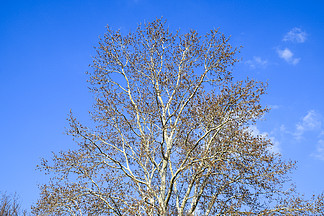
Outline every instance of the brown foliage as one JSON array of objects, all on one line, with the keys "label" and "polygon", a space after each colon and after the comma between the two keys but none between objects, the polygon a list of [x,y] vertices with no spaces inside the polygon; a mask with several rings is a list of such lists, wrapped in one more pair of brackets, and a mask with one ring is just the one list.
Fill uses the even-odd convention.
[{"label": "brown foliage", "polygon": [[283,161],[280,155],[271,151],[272,142],[266,137],[252,135],[249,126],[262,117],[268,109],[261,106],[260,98],[265,92],[266,84],[249,79],[234,82],[232,71],[234,64],[238,61],[235,56],[237,49],[232,48],[227,37],[215,30],[211,30],[208,34],[200,37],[195,30],[184,34],[170,32],[163,21],[158,19],[152,22],[139,26],[135,32],[124,36],[118,31],[114,31],[109,28],[96,49],[97,53],[92,64],[93,71],[89,73],[91,89],[96,98],[94,109],[91,113],[95,126],[91,128],[81,125],[71,113],[69,120],[70,124],[69,134],[73,136],[78,144],[78,149],[55,154],[51,164],[44,160],[39,168],[53,175],[51,182],[42,186],[41,197],[33,210],[36,215],[80,215],[84,214],[103,215],[290,215],[316,214],[323,212],[323,198],[320,196],[308,201],[297,195],[293,187],[287,188],[288,175],[295,163]]}]

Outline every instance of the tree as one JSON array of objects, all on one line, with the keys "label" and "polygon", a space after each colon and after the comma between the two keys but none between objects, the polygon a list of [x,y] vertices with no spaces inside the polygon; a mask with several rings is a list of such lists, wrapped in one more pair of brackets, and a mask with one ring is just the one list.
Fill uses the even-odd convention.
[{"label": "tree", "polygon": [[265,92],[266,84],[248,78],[242,81],[235,81],[232,71],[234,64],[239,61],[235,57],[238,49],[231,46],[228,38],[215,29],[203,36],[192,30],[185,34],[173,33],[166,26],[164,20],[158,20],[138,26],[137,30],[124,36],[119,32],[107,27],[107,32],[100,41],[92,66],[93,70],[89,73],[91,90],[95,96],[95,103],[92,113],[93,127],[83,126],[71,113],[69,117],[70,128],[68,134],[73,136],[78,145],[77,149],[54,154],[51,163],[44,159],[39,168],[52,175],[51,181],[41,187],[41,196],[33,211],[37,215],[49,214],[56,215],[200,215],[272,215],[285,214],[290,215],[315,214],[323,211],[323,197],[319,196],[309,200],[305,200],[295,192],[294,187],[287,187],[288,175],[295,163],[283,161],[280,154],[271,152],[272,141],[262,136],[254,136],[249,128],[268,111],[268,107],[261,107],[260,98]]},{"label": "tree", "polygon": [[23,210],[22,212],[21,207],[19,200],[16,194],[12,195],[9,195],[5,193],[0,193],[0,215],[3,216],[16,216],[20,215],[20,212],[23,215],[27,215],[27,211]]}]

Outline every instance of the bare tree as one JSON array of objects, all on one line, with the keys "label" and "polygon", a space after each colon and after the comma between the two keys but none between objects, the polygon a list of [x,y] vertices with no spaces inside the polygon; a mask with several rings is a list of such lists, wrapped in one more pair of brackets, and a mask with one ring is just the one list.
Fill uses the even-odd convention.
[{"label": "bare tree", "polygon": [[0,215],[3,216],[14,216],[23,215],[27,215],[27,213],[24,209],[24,211],[21,210],[21,205],[19,202],[19,200],[16,194],[12,195],[9,195],[5,193],[0,193]]},{"label": "bare tree", "polygon": [[319,196],[309,200],[305,200],[295,192],[294,187],[287,187],[288,175],[295,163],[282,160],[280,154],[276,154],[271,151],[272,142],[267,138],[253,135],[249,128],[269,110],[260,104],[260,98],[265,92],[266,84],[248,78],[242,81],[235,81],[232,72],[233,66],[238,61],[235,56],[238,51],[229,44],[229,39],[215,29],[200,37],[196,31],[190,31],[186,34],[172,33],[162,20],[158,19],[152,22],[140,25],[135,32],[124,36],[118,31],[114,31],[109,28],[96,49],[89,80],[96,99],[91,115],[94,123],[91,128],[83,125],[71,114],[69,118],[70,126],[68,133],[73,136],[78,144],[78,149],[54,154],[52,161],[43,160],[39,168],[52,175],[51,181],[41,187],[41,196],[33,211],[37,215],[186,215],[302,215],[323,213],[323,197]]}]

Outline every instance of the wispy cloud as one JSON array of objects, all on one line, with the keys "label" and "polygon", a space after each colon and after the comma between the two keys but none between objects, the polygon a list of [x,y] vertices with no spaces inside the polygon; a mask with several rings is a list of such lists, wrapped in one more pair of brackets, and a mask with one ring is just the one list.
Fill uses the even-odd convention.
[{"label": "wispy cloud", "polygon": [[281,153],[280,144],[280,143],[275,137],[271,136],[269,136],[269,138],[272,142],[273,146],[271,146],[270,151],[274,153]]},{"label": "wispy cloud", "polygon": [[255,136],[261,136],[267,138],[269,138],[271,141],[273,145],[269,148],[270,151],[274,153],[280,153],[280,143],[274,136],[270,136],[269,133],[265,132],[261,132],[257,127],[258,126],[253,125],[249,127],[249,129],[252,135]]},{"label": "wispy cloud", "polygon": [[292,30],[285,34],[284,38],[283,36],[283,41],[288,41],[298,43],[304,43],[306,41],[307,37],[307,33],[303,31],[299,28],[296,27],[292,29]]},{"label": "wispy cloud", "polygon": [[321,115],[313,110],[311,110],[307,112],[307,113],[302,119],[302,121],[296,124],[296,130],[294,134],[295,138],[298,140],[302,139],[304,132],[309,131],[316,130],[320,130],[322,122],[321,121]]},{"label": "wispy cloud", "polygon": [[312,154],[312,156],[318,159],[323,160],[324,160],[324,140],[322,139],[320,139],[317,144],[316,148],[316,152]]},{"label": "wispy cloud", "polygon": [[295,58],[293,57],[294,55],[290,49],[286,48],[284,49],[278,49],[277,52],[279,57],[283,59],[288,63],[295,65],[300,61],[300,58]]},{"label": "wispy cloud", "polygon": [[267,66],[268,62],[269,61],[265,60],[258,56],[254,56],[253,59],[248,60],[244,63],[248,65],[250,65],[248,66],[252,69],[261,68],[265,68]]},{"label": "wispy cloud", "polygon": [[278,105],[269,105],[269,107],[271,110],[275,110],[280,108],[280,106]]},{"label": "wispy cloud", "polygon": [[[319,113],[314,110],[309,110],[301,119],[296,125],[295,123],[295,128],[292,130],[287,129],[285,125],[282,124],[279,129],[280,134],[281,138],[283,136],[289,135],[284,139],[288,139],[293,138],[294,140],[301,141],[313,142],[314,138],[318,140],[314,142],[318,143],[312,147],[314,152],[309,155],[316,159],[324,160],[324,143],[323,116]],[[306,133],[311,132],[310,136]]]}]

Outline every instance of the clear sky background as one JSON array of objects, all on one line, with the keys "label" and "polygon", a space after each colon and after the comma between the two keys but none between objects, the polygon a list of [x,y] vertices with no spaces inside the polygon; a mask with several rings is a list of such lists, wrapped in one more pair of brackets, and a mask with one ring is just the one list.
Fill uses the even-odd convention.
[{"label": "clear sky background", "polygon": [[266,120],[259,123],[253,128],[256,133],[268,134],[275,144],[274,150],[281,152],[285,159],[298,160],[298,168],[292,176],[297,185],[298,191],[307,195],[324,191],[324,81],[324,1],[252,0],[247,1],[187,0],[114,0],[58,0],[52,1],[42,0],[0,1],[0,134],[0,191],[17,192],[20,196],[25,209],[37,200],[39,193],[37,185],[46,182],[47,177],[34,169],[42,157],[50,158],[52,151],[58,151],[74,147],[71,137],[64,134],[67,123],[66,119],[70,109],[84,122],[89,121],[88,112],[92,105],[92,97],[87,88],[86,75],[99,35],[104,35],[106,24],[125,33],[136,28],[137,24],[144,21],[151,21],[162,16],[166,19],[170,28],[184,30],[194,29],[204,35],[208,30],[220,27],[221,32],[232,36],[231,43],[235,46],[243,46],[240,56],[243,60],[235,67],[235,74],[240,77],[248,77],[269,82],[268,94],[263,98],[263,104],[271,105],[272,111],[265,116]]}]

